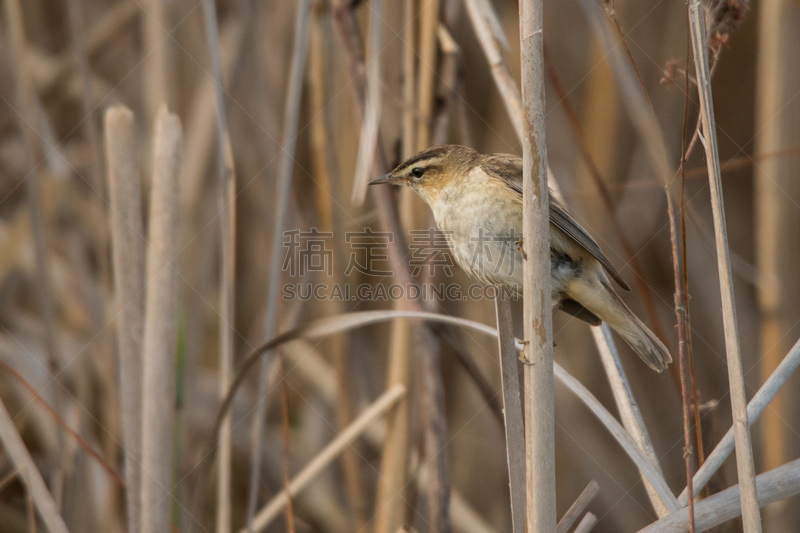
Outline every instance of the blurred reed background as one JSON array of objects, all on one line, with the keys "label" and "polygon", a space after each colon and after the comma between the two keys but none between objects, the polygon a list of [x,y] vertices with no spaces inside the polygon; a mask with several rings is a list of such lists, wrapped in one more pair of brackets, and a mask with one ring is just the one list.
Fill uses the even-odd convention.
[{"label": "blurred reed background", "polygon": [[[220,402],[242,360],[268,339],[314,319],[369,310],[430,311],[496,325],[491,299],[404,300],[356,294],[357,285],[376,289],[413,282],[473,284],[457,267],[428,269],[438,254],[419,255],[419,231],[433,227],[428,208],[407,191],[367,190],[365,183],[420,149],[442,143],[468,144],[481,152],[521,153],[512,91],[519,74],[518,4],[502,0],[310,1],[180,0],[3,0],[0,66],[0,397],[14,424],[4,414],[0,460],[0,531],[167,531],[238,531],[253,517],[258,530],[295,531],[396,533],[404,524],[419,531],[504,532],[512,528],[497,340],[471,331],[407,320],[350,328],[337,322],[269,352],[247,374],[217,441],[211,434]],[[684,2],[649,1],[602,4],[616,43],[611,51],[597,38],[577,1],[545,3],[547,159],[574,217],[590,231],[635,291],[622,296],[678,357],[672,256],[665,191],[609,63],[611,55],[631,51],[662,131],[672,173],[680,167],[685,95],[688,86],[688,144],[699,116],[693,64],[686,84],[687,14]],[[800,5],[790,0],[707,0],[715,106],[746,390],[750,399],[800,336]],[[704,147],[698,142],[686,162],[685,219],[691,343],[703,448],[707,457],[732,422]],[[587,508],[597,519],[596,532],[636,531],[659,518],[635,465],[580,400],[557,382],[555,400],[557,501],[560,518],[593,479],[600,489]],[[686,485],[682,410],[676,372],[656,375],[619,342],[624,367],[668,485],[676,495]],[[800,456],[800,377],[792,376],[752,429],[757,473],[778,467]],[[614,414],[614,398],[587,325],[558,312],[554,323],[556,360]],[[800,501],[796,496],[763,509],[764,532],[800,530]],[[351,285],[352,301],[301,297],[309,283]],[[729,457],[703,496],[737,484],[735,460]],[[325,267],[315,268],[304,244],[313,228],[332,237],[316,237]],[[361,272],[367,253],[360,238],[374,245],[371,272]],[[516,336],[521,334],[521,302],[513,304]],[[715,531],[741,531],[736,519]],[[364,232],[393,232],[391,241]]]}]

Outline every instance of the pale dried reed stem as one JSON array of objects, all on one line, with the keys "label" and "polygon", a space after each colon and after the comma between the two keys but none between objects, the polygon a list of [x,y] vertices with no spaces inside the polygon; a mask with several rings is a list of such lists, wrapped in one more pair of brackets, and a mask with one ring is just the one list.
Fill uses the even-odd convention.
[{"label": "pale dried reed stem", "polygon": [[[285,115],[281,159],[274,206],[275,214],[271,250],[264,332],[265,338],[270,339],[275,336],[282,271],[284,232],[287,220],[298,133],[310,20],[311,16],[311,0],[301,0],[298,5],[294,31],[293,54],[290,68]],[[261,460],[261,443],[264,419],[266,414],[266,397],[270,364],[270,358],[268,354],[263,357],[259,375],[257,403],[253,419],[251,445],[251,467],[248,494],[247,517],[248,528],[252,528],[252,521],[257,506],[258,484]]]},{"label": "pale dried reed stem", "polygon": [[125,450],[125,467],[128,531],[136,533],[141,513],[140,507],[142,400],[142,342],[144,315],[144,234],[141,209],[141,182],[135,145],[135,130],[134,115],[128,108],[120,106],[108,109],[105,114],[105,145],[110,207],[109,211],[112,242],[116,323],[119,357],[122,421]]},{"label": "pale dried reed stem", "polygon": [[582,492],[565,514],[559,522],[556,529],[556,533],[567,533],[599,492],[599,484],[593,479]]},{"label": "pale dried reed stem", "polygon": [[150,208],[149,234],[147,254],[147,287],[145,307],[143,362],[143,401],[142,448],[141,529],[143,533],[161,533],[170,529],[170,493],[172,470],[171,446],[175,403],[177,337],[176,333],[178,276],[175,265],[179,217],[179,182],[182,146],[182,133],[179,119],[162,106],[156,118],[153,153],[154,164]]},{"label": "pale dried reed stem", "polygon": [[[756,502],[757,508],[800,494],[800,458],[770,471],[757,476],[758,495]],[[695,508],[695,524],[698,532],[704,531],[741,515],[741,509],[742,499],[740,493],[740,485],[736,485],[696,503]],[[667,516],[639,531],[639,533],[668,533],[687,530],[689,521],[688,509],[684,508],[679,511]]]},{"label": "pale dried reed stem", "polygon": [[526,453],[523,405],[518,368],[518,360],[513,332],[513,318],[509,300],[498,296],[495,300],[497,329],[502,380],[503,408],[505,431],[513,532],[524,533],[526,529],[526,471],[525,467]]},{"label": "pale dried reed stem", "polygon": [[523,159],[523,220],[524,280],[523,293],[524,299],[525,375],[525,422],[527,479],[527,532],[532,533],[550,533],[556,528],[553,342],[550,278],[549,197],[544,119],[545,106],[543,55],[543,6],[541,0],[521,0],[520,5],[520,31],[522,99],[524,112]]},{"label": "pale dried reed stem", "polygon": [[59,513],[58,508],[38,470],[34,461],[27,449],[10,416],[4,404],[0,400],[0,437],[8,455],[16,468],[22,475],[20,476],[27,488],[29,496],[33,501],[40,516],[47,527],[50,533],[68,533],[66,525]]},{"label": "pale dried reed stem", "polygon": [[[600,352],[601,360],[608,378],[623,425],[647,458],[657,470],[662,472],[656,456],[645,425],[625,373],[609,328],[606,323],[599,327],[592,327],[592,333]],[[669,509],[647,479],[642,474],[644,486],[658,516],[662,517],[670,513]]]},{"label": "pale dried reed stem", "polygon": [[700,107],[705,138],[703,143],[705,148],[715,229],[716,243],[728,367],[728,372],[736,450],[738,478],[741,489],[742,515],[745,533],[757,533],[762,530],[757,498],[755,472],[747,412],[747,404],[739,341],[729,254],[717,139],[709,72],[707,42],[705,33],[704,10],[698,0],[689,3],[689,17]]},{"label": "pale dried reed stem", "polygon": [[593,513],[589,512],[584,517],[576,527],[573,533],[589,533],[594,527],[597,523],[598,519]]},{"label": "pale dried reed stem", "polygon": [[[288,502],[289,496],[293,497],[300,493],[307,485],[378,418],[382,415],[406,394],[406,388],[401,385],[395,385],[386,391],[377,399],[356,419],[305,466],[290,482],[288,492],[284,489],[279,493],[265,506],[261,509],[255,518],[252,525],[254,531],[262,531],[281,513]],[[238,533],[246,533],[247,529],[243,529]]]}]

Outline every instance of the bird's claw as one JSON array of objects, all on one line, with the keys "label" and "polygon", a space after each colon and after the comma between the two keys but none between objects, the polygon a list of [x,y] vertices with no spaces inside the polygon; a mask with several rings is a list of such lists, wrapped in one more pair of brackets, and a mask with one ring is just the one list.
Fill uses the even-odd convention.
[{"label": "bird's claw", "polygon": [[523,249],[524,238],[519,238],[521,239],[515,242],[516,251],[522,255],[523,259],[527,259],[527,255]]}]

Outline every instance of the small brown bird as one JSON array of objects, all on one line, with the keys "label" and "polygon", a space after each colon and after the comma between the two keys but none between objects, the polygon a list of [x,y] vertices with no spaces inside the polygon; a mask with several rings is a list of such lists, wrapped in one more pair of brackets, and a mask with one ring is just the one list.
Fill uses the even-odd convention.
[{"label": "small brown bird", "polygon": [[[369,184],[396,184],[410,187],[431,207],[437,224],[444,234],[456,260],[468,273],[485,283],[505,286],[521,294],[523,279],[523,258],[520,245],[522,234],[522,158],[506,154],[483,155],[470,148],[456,145],[450,145],[426,149],[398,166],[391,173],[374,180]],[[662,372],[672,360],[670,353],[662,343],[631,311],[615,292],[610,283],[608,275],[625,290],[630,290],[593,238],[570,216],[551,191],[549,205],[552,303],[554,310],[558,308],[593,325],[599,325],[603,320],[616,331],[651,368]]]}]

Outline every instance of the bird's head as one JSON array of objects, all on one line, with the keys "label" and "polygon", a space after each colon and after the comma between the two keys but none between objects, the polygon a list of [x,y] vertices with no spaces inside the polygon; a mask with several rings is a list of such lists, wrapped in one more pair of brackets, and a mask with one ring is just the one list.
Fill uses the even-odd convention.
[{"label": "bird's head", "polygon": [[427,149],[418,153],[396,167],[393,171],[370,182],[369,185],[384,184],[395,184],[409,187],[419,194],[429,205],[433,203],[442,189],[460,179],[464,179],[480,156],[476,151],[470,148],[458,145],[446,145]]}]

